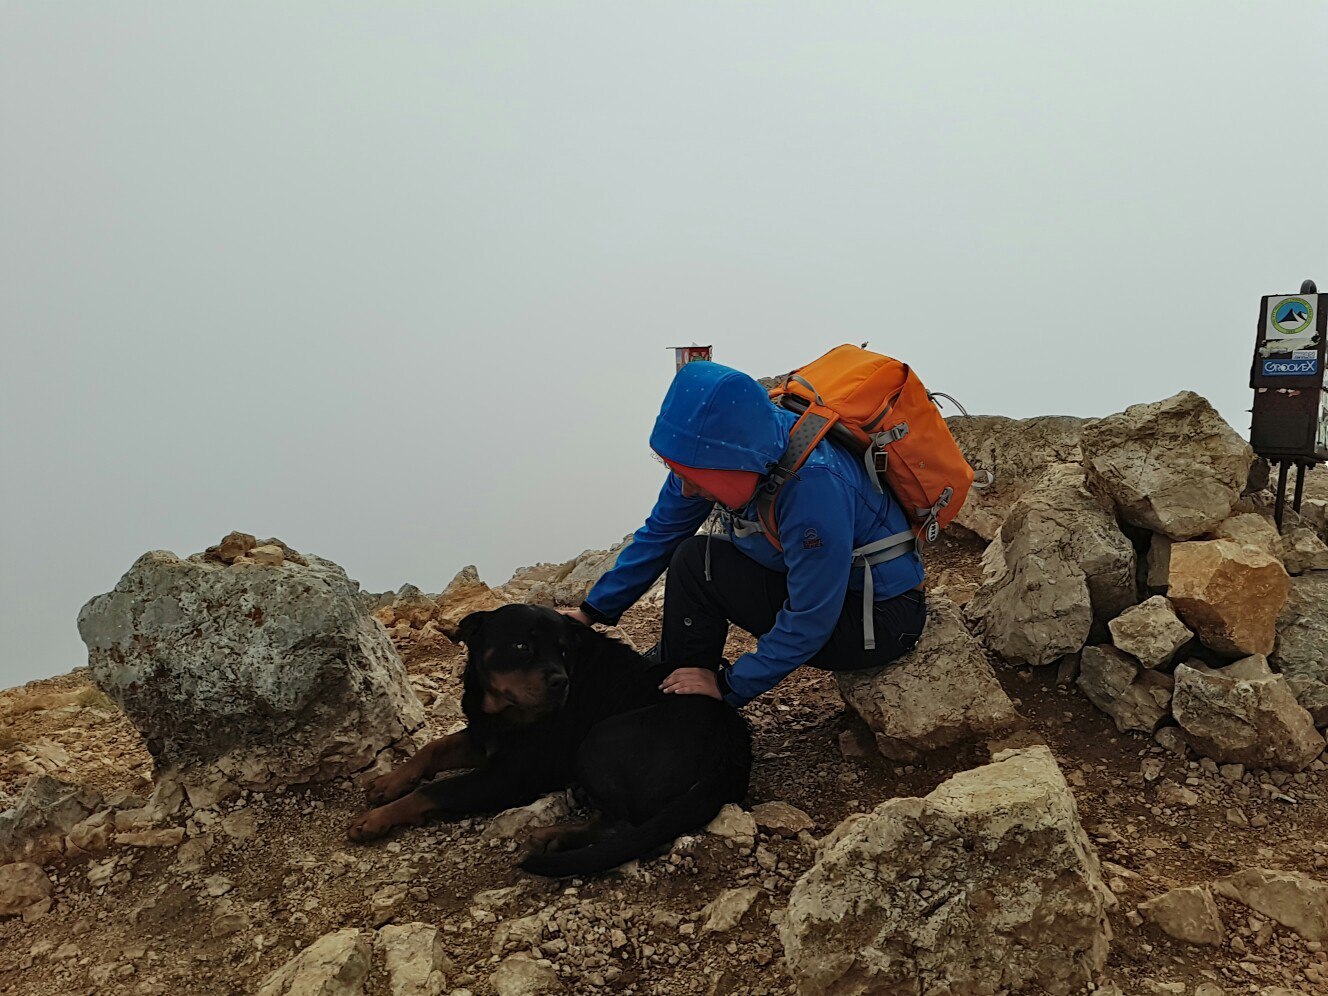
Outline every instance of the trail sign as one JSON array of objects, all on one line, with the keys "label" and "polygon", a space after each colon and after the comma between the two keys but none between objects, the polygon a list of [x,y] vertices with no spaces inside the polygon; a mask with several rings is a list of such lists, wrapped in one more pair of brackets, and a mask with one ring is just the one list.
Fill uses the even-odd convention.
[{"label": "trail sign", "polygon": [[1300,510],[1305,469],[1328,460],[1328,393],[1325,389],[1325,365],[1328,360],[1328,294],[1319,295],[1314,281],[1304,281],[1299,294],[1265,295],[1261,300],[1250,386],[1255,390],[1250,439],[1254,452],[1279,466],[1276,520],[1281,525],[1288,471],[1293,464],[1298,470],[1293,508]]},{"label": "trail sign", "polygon": [[694,343],[689,346],[679,346],[671,347],[675,352],[676,370],[681,370],[683,366],[690,362],[701,360],[712,360],[712,345],[698,345]]}]

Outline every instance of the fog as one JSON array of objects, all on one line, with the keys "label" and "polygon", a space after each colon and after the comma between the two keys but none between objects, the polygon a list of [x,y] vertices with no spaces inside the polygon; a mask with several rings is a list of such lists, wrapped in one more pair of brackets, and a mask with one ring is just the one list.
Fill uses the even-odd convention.
[{"label": "fog", "polygon": [[192,554],[238,528],[335,560],[372,591],[411,582],[434,592],[467,563],[496,584],[521,565],[609,545],[641,522],[661,479],[645,440],[673,369],[669,345],[713,342],[716,359],[760,375],[784,371],[845,340],[909,359],[930,387],[957,396],[973,413],[1098,415],[1193,388],[1244,433],[1258,297],[1328,277],[1323,230],[1328,66],[1309,42],[1328,37],[1324,5],[872,3],[117,4],[0,2],[0,687],[84,664],[75,615],[150,548]]}]

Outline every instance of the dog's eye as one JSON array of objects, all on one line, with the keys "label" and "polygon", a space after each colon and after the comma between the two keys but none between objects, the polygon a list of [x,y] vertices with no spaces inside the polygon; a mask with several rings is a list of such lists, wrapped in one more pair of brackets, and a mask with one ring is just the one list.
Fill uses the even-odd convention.
[{"label": "dog's eye", "polygon": [[524,652],[528,651],[530,648],[529,643],[519,642],[513,645],[513,649],[517,651]]}]

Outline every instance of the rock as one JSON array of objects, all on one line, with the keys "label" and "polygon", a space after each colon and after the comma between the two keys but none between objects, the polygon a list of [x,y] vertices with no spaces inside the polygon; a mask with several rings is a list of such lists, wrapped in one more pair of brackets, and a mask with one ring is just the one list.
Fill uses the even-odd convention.
[{"label": "rock", "polygon": [[237,840],[244,840],[249,839],[256,835],[258,830],[257,813],[251,809],[242,809],[229,814],[221,820],[221,829],[228,836]]},{"label": "rock", "polygon": [[1273,767],[1299,772],[1324,750],[1324,739],[1316,730],[1311,716],[1297,701],[1283,676],[1272,674],[1265,658],[1257,655],[1216,671],[1197,663],[1183,664],[1176,669],[1172,707],[1176,720],[1185,731],[1187,740],[1197,752],[1217,762],[1242,763],[1252,767]]},{"label": "rock", "polygon": [[847,821],[823,841],[814,866],[794,885],[780,930],[789,970],[801,993],[871,993],[915,996],[920,992],[987,993],[1043,988],[1058,994],[1085,988],[1105,964],[1110,934],[1106,911],[1113,898],[1101,880],[1098,859],[1080,824],[1073,796],[1048,748],[1032,747],[999,754],[995,763],[955,775],[925,798],[897,798]]},{"label": "rock", "polygon": [[1250,547],[1241,546],[1227,539],[1174,544],[1171,551],[1168,595],[1177,613],[1207,647],[1228,655],[1268,654],[1273,650],[1278,616],[1290,592],[1290,579],[1278,560]]},{"label": "rock", "polygon": [[1140,668],[1134,659],[1112,646],[1094,646],[1085,648],[1080,658],[1080,674],[1076,683],[1085,696],[1100,710],[1112,717],[1119,732],[1134,730],[1151,734],[1168,715],[1172,694],[1172,679],[1162,672]]},{"label": "rock", "polygon": [[1146,563],[1146,586],[1150,594],[1163,594],[1167,592],[1169,583],[1171,540],[1157,533],[1152,533]]},{"label": "rock", "polygon": [[1276,625],[1277,630],[1276,645],[1271,660],[1289,677],[1297,677],[1328,683],[1328,574],[1313,574],[1290,579],[1290,592]]},{"label": "rock", "polygon": [[1131,406],[1121,413],[1089,423],[1082,431],[1083,464],[1091,483],[1112,499],[1124,521],[1177,540],[1188,540],[1208,532],[1229,517],[1246,486],[1254,459],[1252,448],[1220,416],[1204,398],[1186,390],[1161,402]]},{"label": "rock", "polygon": [[228,937],[248,929],[250,925],[250,918],[243,910],[223,909],[214,916],[211,923],[210,932],[211,936],[215,938]]},{"label": "rock", "polygon": [[1162,895],[1140,905],[1139,911],[1145,919],[1155,924],[1170,936],[1186,943],[1221,946],[1225,939],[1225,929],[1211,892],[1205,885],[1173,889]]},{"label": "rock", "polygon": [[257,788],[330,779],[359,772],[423,725],[424,714],[388,637],[367,613],[341,567],[316,557],[287,558],[280,571],[241,563],[227,567],[200,554],[184,560],[160,551],[142,555],[112,592],[89,601],[78,617],[93,679],[132,718],[159,766],[223,776],[236,784]]},{"label": "rock", "polygon": [[1228,539],[1240,545],[1256,549],[1275,559],[1280,559],[1282,550],[1282,538],[1271,520],[1257,513],[1240,513],[1225,520],[1214,529],[1211,538],[1216,539]]},{"label": "rock", "polygon": [[253,548],[248,555],[253,558],[255,563],[266,566],[283,566],[285,559],[284,552],[281,547],[274,544],[265,544]]},{"label": "rock", "polygon": [[554,825],[567,819],[574,808],[566,792],[559,792],[544,797],[529,805],[506,810],[495,817],[480,835],[482,841],[505,838],[516,838],[529,829]]},{"label": "rock", "polygon": [[928,603],[926,624],[917,647],[887,667],[835,673],[840,693],[848,707],[860,716],[875,735],[879,751],[887,757],[910,761],[925,752],[1007,731],[1022,722],[995,675],[980,645],[968,632],[954,606],[947,599],[935,598]]},{"label": "rock", "polygon": [[1300,873],[1257,868],[1243,869],[1214,883],[1214,890],[1221,895],[1245,905],[1287,927],[1307,940],[1320,941],[1328,938],[1328,885]]},{"label": "rock", "polygon": [[540,963],[523,954],[516,954],[505,959],[492,974],[489,981],[497,996],[531,996],[542,993],[559,992],[563,988],[551,965]]},{"label": "rock", "polygon": [[233,563],[239,558],[247,555],[249,551],[258,545],[254,535],[240,532],[230,532],[218,545],[207,548],[204,554],[205,558],[229,565]]},{"label": "rock", "polygon": [[1146,668],[1163,668],[1174,659],[1178,651],[1193,638],[1193,634],[1178,617],[1166,597],[1158,595],[1128,609],[1108,624],[1113,642],[1117,648],[1137,659]]},{"label": "rock", "polygon": [[544,932],[544,924],[539,915],[534,914],[523,917],[506,919],[496,926],[490,944],[491,951],[495,954],[503,954],[512,949],[531,949],[539,946]]},{"label": "rock", "polygon": [[[437,601],[424,593],[416,585],[404,584],[395,594],[389,604],[374,611],[373,617],[389,629],[403,623],[410,629],[422,629],[437,618],[439,610]],[[475,582],[481,584],[476,576]]]},{"label": "rock", "polygon": [[371,952],[368,934],[354,928],[344,928],[323,935],[267,977],[257,991],[257,996],[361,996],[369,973]]},{"label": "rock", "polygon": [[101,795],[90,789],[65,782],[49,775],[38,775],[27,782],[16,804],[0,813],[0,862],[32,858],[43,860],[61,852],[61,839],[102,805]]},{"label": "rock", "polygon": [[701,910],[701,935],[716,932],[726,932],[736,927],[750,909],[757,898],[762,894],[762,890],[756,887],[745,887],[725,890]]},{"label": "rock", "polygon": [[386,926],[377,933],[376,946],[382,957],[388,975],[391,996],[439,996],[446,988],[446,973],[454,969],[446,953],[442,936],[437,927],[425,923],[415,922],[407,924]]},{"label": "rock", "polygon": [[751,844],[756,834],[757,828],[755,818],[736,804],[727,803],[705,828],[707,833],[745,844]]},{"label": "rock", "polygon": [[1020,420],[997,416],[951,416],[946,422],[971,466],[992,472],[993,480],[989,487],[971,490],[955,521],[985,539],[992,540],[999,531],[1014,502],[1038,482],[1049,467],[1063,463],[1079,464],[1082,458],[1079,441],[1085,419],[1066,416],[1047,416]]},{"label": "rock", "polygon": [[50,896],[53,890],[52,883],[40,866],[29,862],[17,862],[0,865],[0,917],[20,914]]},{"label": "rock", "polygon": [[1309,572],[1328,570],[1328,546],[1315,531],[1307,527],[1302,526],[1291,529],[1281,540],[1281,556],[1288,574],[1299,575]]},{"label": "rock", "polygon": [[586,550],[569,564],[566,572],[553,587],[554,600],[559,605],[570,606],[579,605],[599,578],[613,567],[622,551],[629,545],[632,539],[630,535],[609,550]]},{"label": "rock", "polygon": [[472,564],[463,568],[437,597],[434,620],[443,633],[451,640],[457,640],[459,622],[472,612],[493,610],[504,604],[478,576],[477,570]]},{"label": "rock", "polygon": [[123,833],[117,834],[114,839],[116,844],[143,848],[172,847],[180,845],[184,839],[185,831],[184,827],[174,827]]},{"label": "rock", "polygon": [[1163,726],[1154,733],[1154,741],[1170,753],[1181,758],[1186,758],[1189,752],[1187,743],[1181,730],[1175,726]]},{"label": "rock", "polygon": [[1287,678],[1287,684],[1299,704],[1309,712],[1316,728],[1328,727],[1328,684],[1313,679],[1293,676]]},{"label": "rock", "polygon": [[1134,548],[1120,531],[1110,507],[1087,490],[1082,470],[1069,464],[1053,467],[1014,504],[984,562],[984,583],[966,610],[987,646],[1008,661],[1038,665],[1050,663],[1083,647],[1096,627],[1104,633],[1106,622],[1137,601]]},{"label": "rock", "polygon": [[758,804],[752,808],[751,814],[757,826],[776,836],[794,838],[802,831],[809,831],[815,828],[815,822],[803,811],[782,801],[772,801]]}]

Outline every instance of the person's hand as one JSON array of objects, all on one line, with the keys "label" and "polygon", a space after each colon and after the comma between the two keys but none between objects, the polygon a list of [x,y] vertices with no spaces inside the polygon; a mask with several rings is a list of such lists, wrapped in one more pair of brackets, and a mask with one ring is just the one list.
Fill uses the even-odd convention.
[{"label": "person's hand", "polygon": [[592,626],[592,621],[582,609],[578,608],[564,608],[557,610],[562,614],[586,626]]},{"label": "person's hand", "polygon": [[679,694],[699,694],[722,700],[715,673],[705,668],[680,668],[672,671],[659,688],[666,693]]}]

